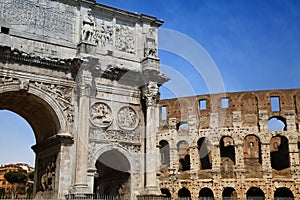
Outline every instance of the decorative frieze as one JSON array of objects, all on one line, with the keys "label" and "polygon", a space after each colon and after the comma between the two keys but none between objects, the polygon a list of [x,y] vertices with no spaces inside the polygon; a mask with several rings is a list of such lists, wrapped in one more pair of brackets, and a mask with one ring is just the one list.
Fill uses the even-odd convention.
[{"label": "decorative frieze", "polygon": [[72,33],[74,30],[75,7],[69,6],[65,4],[63,5],[57,2],[44,0],[40,1],[24,0],[2,0],[0,3],[0,17],[6,22],[10,24],[17,25],[25,25],[31,27],[36,30],[42,30],[45,32],[58,33],[70,40],[72,39]]},{"label": "decorative frieze", "polygon": [[69,123],[72,123],[74,119],[73,114],[72,93],[72,88],[70,87],[60,86],[55,84],[51,84],[40,82],[31,82],[31,86],[38,88],[49,94],[57,101],[61,108],[64,112],[67,119]]},{"label": "decorative frieze", "polygon": [[140,141],[140,136],[137,132],[131,131],[113,130],[108,130],[104,131],[103,129],[90,128],[89,135],[90,140],[98,141],[102,141],[106,140],[113,141],[127,142],[134,143],[139,143]]}]

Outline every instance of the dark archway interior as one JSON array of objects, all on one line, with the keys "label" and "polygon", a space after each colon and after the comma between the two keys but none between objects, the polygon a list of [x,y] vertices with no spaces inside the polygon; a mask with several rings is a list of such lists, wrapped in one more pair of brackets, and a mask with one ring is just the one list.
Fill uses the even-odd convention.
[{"label": "dark archway interior", "polygon": [[288,140],[286,137],[282,136],[276,136],[272,138],[270,142],[271,154],[271,165],[273,169],[278,170],[282,170],[290,167],[289,154]]},{"label": "dark archway interior", "polygon": [[253,197],[262,197],[259,199],[264,199],[264,195],[265,196],[263,192],[260,188],[254,187],[250,188],[247,192],[247,198],[250,197],[250,198]]},{"label": "dark archway interior", "polygon": [[208,188],[205,188],[201,189],[199,193],[199,197],[200,199],[204,199],[204,197],[208,198],[213,199],[214,195],[212,190]]},{"label": "dark archway interior", "polygon": [[[222,164],[236,165],[235,164],[235,151],[234,144],[232,138],[228,137],[223,137],[220,141],[220,152],[221,158],[225,158],[223,159],[222,160]],[[228,160],[227,162],[225,161]]]},{"label": "dark archway interior", "polygon": [[197,143],[198,149],[200,160],[201,165],[201,169],[210,169],[212,168],[212,164],[210,158],[210,153],[206,143],[208,141],[204,138],[200,138]]},{"label": "dark archway interior", "polygon": [[99,158],[96,163],[96,167],[98,175],[94,182],[94,192],[98,197],[107,196],[115,197],[118,196],[126,196],[130,194],[130,164],[126,157],[123,154],[116,150],[110,150],[110,151],[103,153]]},{"label": "dark archway interior", "polygon": [[179,190],[178,193],[178,197],[191,197],[191,195],[190,191],[186,188],[183,188]]},{"label": "dark archway interior", "polygon": [[226,188],[225,188],[222,194],[222,197],[233,197],[230,199],[236,199],[237,195],[237,194],[234,188],[228,187]]},{"label": "dark archway interior", "polygon": [[4,109],[12,111],[18,114],[24,118],[31,126],[34,132],[36,139],[37,144],[44,142],[48,138],[58,133],[60,129],[59,121],[55,113],[51,107],[42,99],[38,97],[27,92],[8,92],[0,94],[0,109]]},{"label": "dark archway interior", "polygon": [[293,194],[290,189],[283,187],[282,188],[278,188],[275,192],[274,194],[274,198],[281,197],[286,197],[290,199],[292,199],[294,197]]},{"label": "dark archway interior", "polygon": [[171,196],[171,194],[169,190],[165,188],[162,188],[161,191],[162,194],[166,196],[163,197],[167,198],[170,198]]},{"label": "dark archway interior", "polygon": [[181,171],[185,171],[190,170],[190,155],[187,154],[188,155],[185,155],[183,159],[182,157],[179,161],[180,165],[180,169]]},{"label": "dark archway interior", "polygon": [[165,166],[169,166],[170,164],[170,152],[169,154],[170,150],[169,143],[165,140],[163,140],[159,142],[160,147],[161,161],[161,165]]}]

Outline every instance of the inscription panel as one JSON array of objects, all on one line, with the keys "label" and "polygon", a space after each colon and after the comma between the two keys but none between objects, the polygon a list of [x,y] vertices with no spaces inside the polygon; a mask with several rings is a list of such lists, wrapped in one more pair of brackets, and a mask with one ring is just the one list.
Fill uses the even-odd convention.
[{"label": "inscription panel", "polygon": [[0,0],[0,21],[2,20],[5,22],[14,26],[27,26],[27,31],[32,33],[49,35],[49,33],[55,34],[55,35],[59,34],[60,38],[67,39],[65,40],[71,41],[73,36],[74,28],[75,11],[75,7],[70,6],[53,1],[41,0]]}]

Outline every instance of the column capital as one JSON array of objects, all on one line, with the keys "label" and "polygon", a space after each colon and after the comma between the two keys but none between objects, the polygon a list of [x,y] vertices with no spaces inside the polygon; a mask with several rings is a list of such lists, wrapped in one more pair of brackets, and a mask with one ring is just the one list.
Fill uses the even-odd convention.
[{"label": "column capital", "polygon": [[84,96],[89,97],[91,93],[91,88],[90,84],[86,83],[80,83],[78,86],[78,92],[79,96]]},{"label": "column capital", "polygon": [[143,99],[146,101],[146,105],[147,107],[152,106],[156,106],[158,103],[160,98],[160,94],[158,90],[158,84],[156,82],[150,81],[147,85],[143,87],[142,91],[143,95]]}]

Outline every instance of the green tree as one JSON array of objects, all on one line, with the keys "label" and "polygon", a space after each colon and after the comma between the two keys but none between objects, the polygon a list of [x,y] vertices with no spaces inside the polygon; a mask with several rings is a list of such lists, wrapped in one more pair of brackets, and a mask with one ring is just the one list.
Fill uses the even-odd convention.
[{"label": "green tree", "polygon": [[4,188],[0,188],[0,198],[3,198],[5,195],[5,189]]},{"label": "green tree", "polygon": [[9,172],[8,172],[4,174],[4,178],[11,184],[12,184],[12,197],[14,200],[15,196],[15,184],[21,183],[25,181],[27,177],[24,173],[17,171],[11,171]]}]

